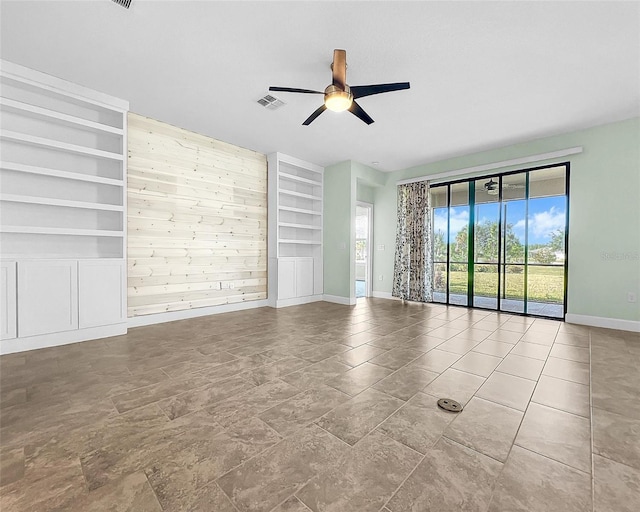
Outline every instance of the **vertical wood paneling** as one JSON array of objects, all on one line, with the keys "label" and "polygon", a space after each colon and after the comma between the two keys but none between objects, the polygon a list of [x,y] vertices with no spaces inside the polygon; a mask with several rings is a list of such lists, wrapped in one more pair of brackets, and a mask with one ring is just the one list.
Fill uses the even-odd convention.
[{"label": "vertical wood paneling", "polygon": [[128,317],[262,299],[267,298],[267,163],[264,155],[131,113],[128,122]]}]

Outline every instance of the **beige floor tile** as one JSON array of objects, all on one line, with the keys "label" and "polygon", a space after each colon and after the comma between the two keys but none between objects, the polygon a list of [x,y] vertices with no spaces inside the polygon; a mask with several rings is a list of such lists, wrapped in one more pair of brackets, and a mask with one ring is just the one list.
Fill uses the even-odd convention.
[{"label": "beige floor tile", "polygon": [[550,352],[550,356],[588,364],[590,359],[589,353],[589,349],[581,347],[561,344],[555,344]]},{"label": "beige floor tile", "polygon": [[405,403],[401,400],[373,389],[369,389],[342,404],[324,416],[316,422],[319,426],[350,445],[354,445],[358,441],[374,429]]},{"label": "beige floor tile", "polygon": [[491,402],[474,397],[457,416],[443,434],[448,438],[502,462],[506,460],[519,427],[523,416],[522,412]]},{"label": "beige floor tile", "polygon": [[480,344],[480,341],[467,340],[462,338],[456,337],[449,339],[437,347],[440,350],[454,353],[459,355],[463,355],[472,350],[476,346]]},{"label": "beige floor tile", "polygon": [[640,375],[635,368],[612,366],[607,365],[606,369],[603,372],[598,365],[594,365],[592,369],[592,401],[593,407],[617,413],[640,420],[640,401],[638,398],[638,391],[640,388]]},{"label": "beige floor tile", "polygon": [[417,366],[434,372],[441,373],[443,372],[458,360],[462,356],[453,353],[437,349],[433,349],[410,363],[410,366]]},{"label": "beige floor tile", "polygon": [[461,338],[467,339],[475,341],[482,341],[488,338],[492,333],[494,329],[487,330],[479,328],[473,324],[473,327],[468,328],[461,332],[458,336]]},{"label": "beige floor tile", "polygon": [[373,386],[374,388],[387,394],[403,400],[408,400],[418,392],[423,390],[428,384],[438,377],[438,373],[429,371],[415,366],[406,366],[390,375]]},{"label": "beige floor tile", "polygon": [[488,377],[502,361],[502,358],[476,352],[470,352],[457,361],[452,367],[452,368],[484,377]]},{"label": "beige floor tile", "polygon": [[272,510],[272,512],[309,512],[310,509],[294,496],[292,496],[281,504]]},{"label": "beige floor tile", "polygon": [[134,510],[142,512],[161,512],[163,510],[143,472],[138,472],[126,476],[121,479],[94,491],[83,494],[71,502],[65,510],[72,512],[100,512],[106,510]]},{"label": "beige floor tile", "polygon": [[520,341],[525,342],[538,344],[542,345],[549,346],[553,345],[554,341],[556,335],[555,332],[533,331],[530,329],[523,335]]},{"label": "beige floor tile", "polygon": [[591,508],[591,488],[590,475],[515,445],[496,486],[488,512],[548,512],[552,511],[575,512],[588,512]]},{"label": "beige floor tile", "polygon": [[356,444],[347,456],[337,463],[329,466],[322,471],[295,495],[312,510],[320,510],[328,512],[342,512],[346,510],[364,512],[377,512],[420,461],[421,457],[418,453],[379,432],[374,432]]},{"label": "beige floor tile", "polygon": [[589,417],[590,410],[589,391],[589,387],[585,385],[563,380],[548,376],[542,375],[539,380],[531,401],[534,402],[585,417]]},{"label": "beige floor tile", "polygon": [[209,406],[253,388],[256,386],[239,377],[235,377],[230,379],[209,384],[201,387],[186,391],[178,395],[159,401],[158,405],[171,420],[189,413]]},{"label": "beige floor tile", "polygon": [[316,420],[328,412],[351,398],[348,395],[326,385],[321,385],[316,388],[307,390],[260,414],[259,417],[280,434],[284,436],[288,436],[308,424]]},{"label": "beige floor tile", "polygon": [[449,398],[457,401],[465,405],[486,380],[482,377],[450,368],[444,372],[422,391],[438,398]]},{"label": "beige floor tile", "polygon": [[592,411],[593,433],[593,449],[594,453],[635,468],[640,469],[640,435],[640,420],[623,416],[612,412],[602,410],[594,407]]},{"label": "beige floor tile", "polygon": [[387,508],[394,512],[436,511],[441,512],[482,512],[486,510],[490,500],[493,487],[502,467],[501,463],[477,452],[446,439],[442,438],[426,455],[416,469],[402,485],[390,501]]},{"label": "beige floor tile", "polygon": [[517,355],[510,353],[505,357],[503,361],[496,369],[496,371],[532,380],[537,381],[541,373],[544,366],[544,361],[527,357]]},{"label": "beige floor tile", "polygon": [[532,403],[527,410],[526,414],[517,436],[515,443],[522,447],[580,470],[587,473],[591,473],[591,453],[590,444],[591,440],[590,423],[588,419],[551,408]]},{"label": "beige floor tile", "polygon": [[254,385],[259,386],[284,376],[311,365],[309,361],[295,357],[286,357],[272,363],[250,370],[241,373],[240,376]]},{"label": "beige floor tile", "polygon": [[375,334],[371,332],[364,331],[362,332],[355,333],[341,341],[341,343],[355,348],[369,342],[371,342],[381,337],[380,335]]},{"label": "beige floor tile", "polygon": [[312,388],[320,385],[351,369],[351,366],[344,364],[333,357],[320,362],[282,377],[282,380],[302,390]]},{"label": "beige floor tile", "polygon": [[489,355],[503,358],[512,350],[513,346],[512,344],[497,341],[488,339],[473,348],[472,352],[477,352]]},{"label": "beige floor tile", "polygon": [[564,359],[561,359],[550,356],[546,362],[542,374],[561,379],[567,380],[578,383],[588,385],[589,381],[590,372],[588,364]]},{"label": "beige floor tile", "polygon": [[555,343],[582,347],[587,348],[589,347],[589,335],[584,336],[561,331],[556,335]]},{"label": "beige floor tile", "polygon": [[415,338],[406,342],[403,347],[417,350],[427,352],[437,347],[445,341],[441,338],[432,337],[427,334]]},{"label": "beige floor tile", "polygon": [[263,412],[300,393],[299,389],[277,379],[258,387],[251,388],[247,391],[238,395],[232,396],[208,408],[208,410],[215,419],[217,423],[226,428],[235,423],[246,420]]},{"label": "beige floor tile", "polygon": [[312,478],[333,461],[339,459],[347,447],[342,441],[315,425],[310,425],[301,431],[299,436],[288,438],[222,476],[216,481],[239,511],[268,512],[304,486]]},{"label": "beige floor tile", "polygon": [[594,492],[595,496],[594,503],[594,512],[636,512],[640,501],[640,470],[608,459],[594,454],[594,463],[595,483]]},{"label": "beige floor tile", "polygon": [[386,349],[377,348],[366,344],[365,344],[343,353],[338,356],[337,360],[343,363],[353,366],[357,366],[374,358],[386,352]]},{"label": "beige floor tile", "polygon": [[397,370],[402,367],[421,356],[424,355],[423,352],[413,349],[395,348],[371,360],[371,363],[395,370]]},{"label": "beige floor tile", "polygon": [[495,371],[477,392],[475,396],[521,411],[525,411],[535,387],[535,381]]},{"label": "beige floor tile", "polygon": [[[325,510],[378,512],[470,510],[486,512],[498,477],[492,511],[591,511],[589,479],[589,390],[594,404],[593,417],[595,512],[627,511],[639,489],[640,453],[635,442],[640,436],[640,334],[451,306],[399,302],[370,298],[350,307],[322,302],[282,309],[261,308],[132,329],[127,335],[0,357],[1,438],[0,459],[0,508],[11,512],[60,510],[87,511],[113,508],[173,512],[304,512]],[[452,367],[491,357],[504,359],[487,379]],[[483,450],[498,458],[513,435],[511,421],[524,410],[534,385],[536,389],[501,473],[500,462],[476,450]],[[437,398],[456,398],[467,405],[463,413],[448,413],[436,407]],[[412,469],[422,453],[425,461]],[[449,434],[468,446],[446,438]]]},{"label": "beige floor tile", "polygon": [[335,355],[343,353],[350,349],[349,346],[336,343],[325,343],[327,344],[318,345],[304,350],[296,354],[299,358],[306,360],[313,363],[319,362]]},{"label": "beige floor tile", "polygon": [[437,400],[430,395],[418,393],[406,404],[379,426],[378,430],[400,442],[423,454],[436,443],[450,422],[456,417],[456,413],[444,411],[437,406]]},{"label": "beige floor tile", "polygon": [[538,359],[543,361],[547,359],[551,348],[550,346],[541,345],[533,343],[523,342],[522,341],[517,343],[510,353],[510,355],[518,355],[535,359]]},{"label": "beige floor tile", "polygon": [[451,338],[461,333],[465,328],[455,328],[446,326],[439,327],[429,332],[430,336],[435,337],[441,338],[446,340]]},{"label": "beige floor tile", "polygon": [[354,396],[360,393],[369,387],[393,373],[393,370],[371,363],[364,363],[348,371],[343,373],[332,379],[327,381],[326,384],[340,391],[349,395]]},{"label": "beige floor tile", "polygon": [[524,334],[521,332],[515,332],[510,330],[506,330],[499,328],[488,337],[488,339],[499,341],[505,343],[516,344]]}]

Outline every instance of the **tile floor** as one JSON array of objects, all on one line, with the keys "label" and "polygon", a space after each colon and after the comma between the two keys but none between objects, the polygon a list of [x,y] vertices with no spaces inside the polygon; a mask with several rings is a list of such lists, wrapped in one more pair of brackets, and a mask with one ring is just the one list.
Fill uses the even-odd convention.
[{"label": "tile floor", "polygon": [[[320,303],[275,310],[266,308],[134,329],[125,336],[1,357],[0,509],[8,511],[154,511],[279,512],[564,511],[626,512],[640,510],[640,338],[634,334],[439,305],[408,304],[371,298],[350,307]],[[466,405],[462,413],[448,413],[437,408],[437,397],[451,397]]]}]

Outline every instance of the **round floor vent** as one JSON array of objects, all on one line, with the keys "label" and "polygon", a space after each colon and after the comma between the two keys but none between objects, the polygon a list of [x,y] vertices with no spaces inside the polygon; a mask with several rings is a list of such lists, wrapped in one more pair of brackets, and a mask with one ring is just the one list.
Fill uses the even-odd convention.
[{"label": "round floor vent", "polygon": [[442,409],[452,412],[459,412],[463,410],[463,406],[458,402],[452,399],[446,398],[442,398],[437,401],[437,405]]}]

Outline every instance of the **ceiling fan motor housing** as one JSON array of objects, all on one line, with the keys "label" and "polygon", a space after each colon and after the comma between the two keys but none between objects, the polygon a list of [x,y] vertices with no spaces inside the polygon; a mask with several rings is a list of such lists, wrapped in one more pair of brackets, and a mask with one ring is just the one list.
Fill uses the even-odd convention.
[{"label": "ceiling fan motor housing", "polygon": [[324,92],[324,96],[325,104],[329,110],[338,112],[346,110],[350,108],[353,101],[353,95],[348,85],[345,85],[343,90],[341,87],[332,84],[327,87]]}]

